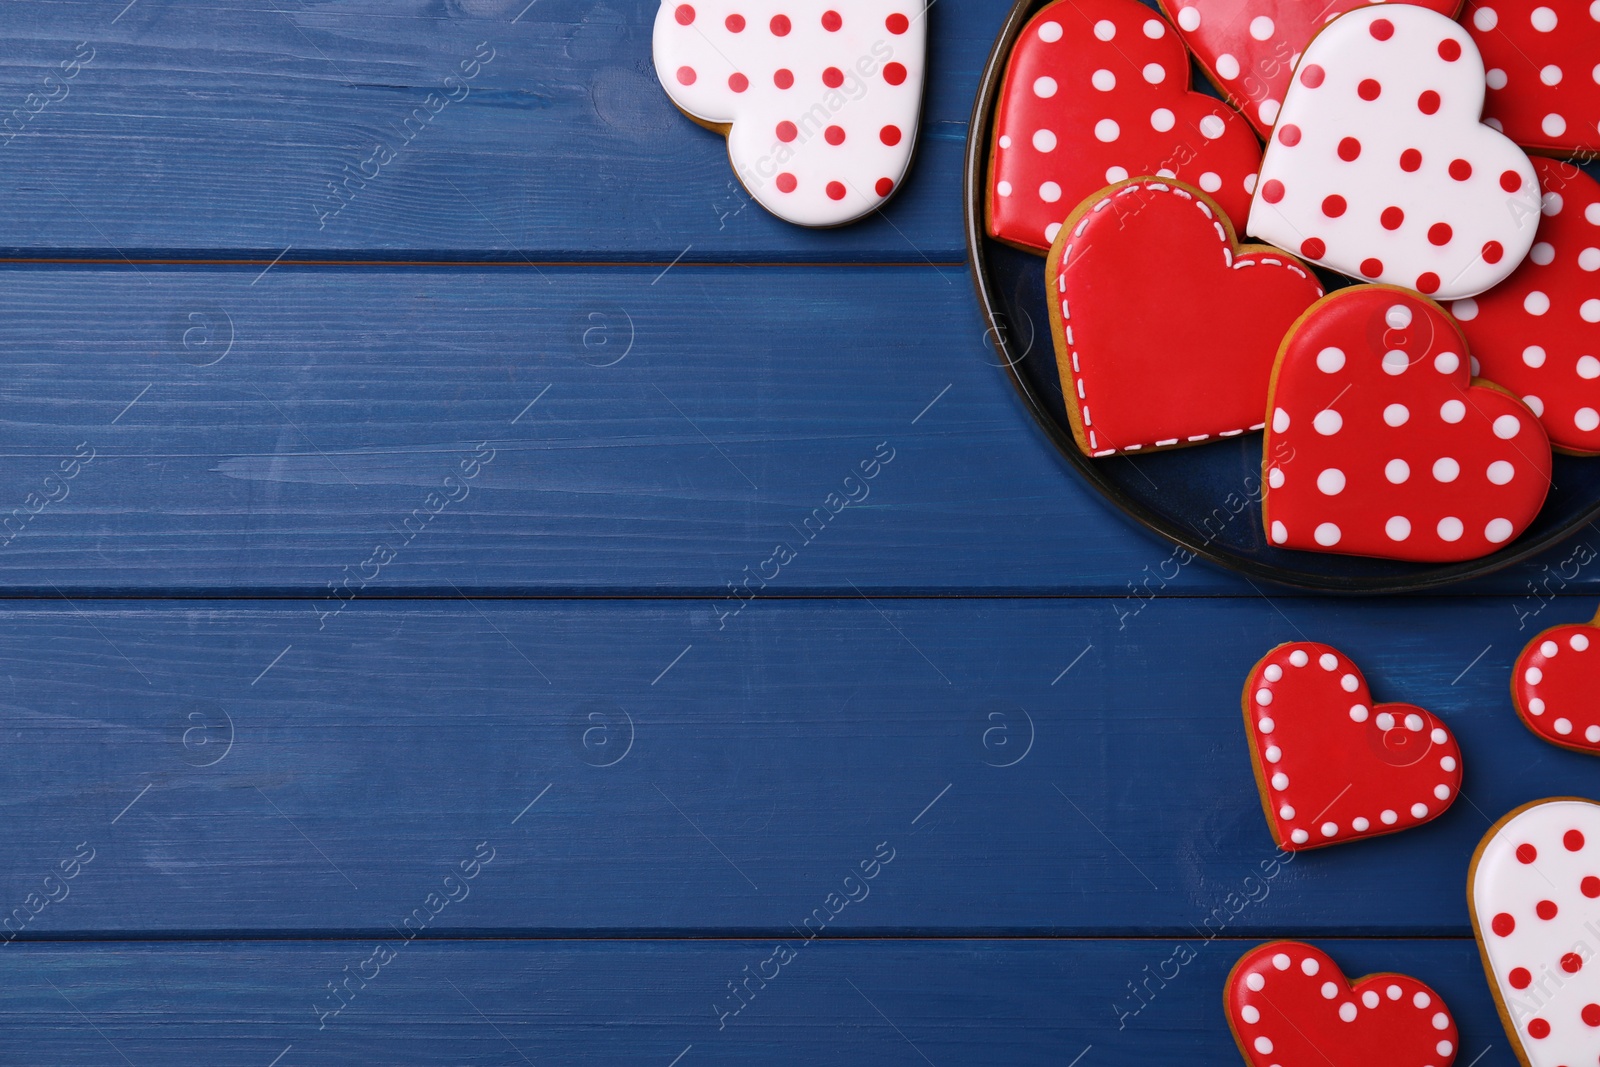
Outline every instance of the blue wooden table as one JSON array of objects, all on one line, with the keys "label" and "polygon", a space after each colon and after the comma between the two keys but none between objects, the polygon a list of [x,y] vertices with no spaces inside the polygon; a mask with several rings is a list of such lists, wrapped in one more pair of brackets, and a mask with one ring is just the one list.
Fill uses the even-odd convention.
[{"label": "blue wooden table", "polygon": [[[1142,1065],[1237,1062],[1220,1006],[1222,976],[1262,937],[1315,937],[1353,974],[1399,968],[1432,983],[1456,1009],[1465,1063],[1511,1064],[1470,937],[1463,882],[1472,845],[1500,813],[1544,794],[1595,794],[1594,764],[1536,740],[1515,721],[1505,684],[1513,656],[1538,628],[1590,616],[1600,584],[1600,531],[1446,597],[1356,601],[1300,597],[1193,564],[1106,510],[1031,424],[985,339],[962,246],[959,166],[977,77],[1006,5],[948,0],[932,10],[931,86],[915,171],[884,215],[839,231],[803,232],[770,218],[739,189],[718,139],[676,114],[655,83],[648,47],[657,0],[65,0],[9,7],[0,89],[0,343],[9,371],[0,384],[0,722],[8,756],[0,765],[0,1062],[27,1064],[893,1064]],[[1276,852],[1261,817],[1238,717],[1240,681],[1266,647],[1298,637],[1332,642],[1363,664],[1379,699],[1416,701],[1449,719],[1466,757],[1462,801],[1425,830],[1291,859]]]}]

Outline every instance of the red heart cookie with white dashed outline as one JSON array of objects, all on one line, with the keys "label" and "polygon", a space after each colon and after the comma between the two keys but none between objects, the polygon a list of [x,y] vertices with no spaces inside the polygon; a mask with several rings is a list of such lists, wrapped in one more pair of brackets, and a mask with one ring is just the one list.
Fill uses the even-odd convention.
[{"label": "red heart cookie with white dashed outline", "polygon": [[1479,296],[1456,301],[1450,306],[1480,364],[1481,375],[1520,396],[1539,417],[1556,449],[1581,454],[1600,454],[1600,184],[1572,163],[1540,158],[1533,162],[1544,192],[1536,239],[1527,261],[1502,284]]},{"label": "red heart cookie with white dashed outline", "polygon": [[1179,179],[1213,196],[1233,221],[1244,219],[1260,160],[1260,146],[1246,122],[1223,102],[1190,90],[1190,64],[1182,43],[1164,20],[1135,0],[1057,0],[1043,8],[1023,29],[1011,55],[996,114],[987,199],[988,232],[995,238],[1029,250],[1048,250],[1068,213],[1081,201],[1108,185],[1145,175]]},{"label": "red heart cookie with white dashed outline", "polygon": [[1231,970],[1224,995],[1228,1023],[1246,1062],[1256,1067],[1451,1067],[1459,1042],[1456,1024],[1442,998],[1427,985],[1411,977],[1392,973],[1372,974],[1350,982],[1329,955],[1304,942],[1281,941],[1264,944],[1245,954]]},{"label": "red heart cookie with white dashed outline", "polygon": [[1243,692],[1243,708],[1259,792],[1273,838],[1286,851],[1304,850],[1406,830],[1436,818],[1453,803],[1461,781],[1460,749],[1450,730],[1433,714],[1409,704],[1373,704],[1363,673],[1347,658],[1329,645],[1295,641],[1274,648],[1253,668]]},{"label": "red heart cookie with white dashed outline", "polygon": [[[1164,11],[1175,24],[1187,45],[1221,90],[1264,137],[1276,121],[1293,68],[1308,43],[1328,20],[1377,0],[1334,0],[1310,5],[1300,0],[1159,0]],[[1460,0],[1412,0],[1451,17],[1460,7]]]},{"label": "red heart cookie with white dashed outline", "polygon": [[1497,386],[1471,376],[1469,351],[1455,323],[1438,305],[1411,292],[1385,285],[1343,289],[1316,304],[1286,337],[1274,374],[1267,431],[1263,517],[1270,543],[1288,548],[1434,563],[1477,559],[1512,541],[1537,514],[1549,489],[1552,458],[1546,433],[1526,405]]},{"label": "red heart cookie with white dashed outline", "polygon": [[1600,153],[1600,4],[1589,0],[1470,0],[1460,19],[1484,55],[1487,89],[1485,119],[1529,151],[1562,156]]},{"label": "red heart cookie with white dashed outline", "polygon": [[1539,737],[1565,748],[1600,755],[1600,617],[1594,623],[1557,626],[1540,633],[1522,650],[1513,669],[1511,685],[1514,706],[1525,725]]}]

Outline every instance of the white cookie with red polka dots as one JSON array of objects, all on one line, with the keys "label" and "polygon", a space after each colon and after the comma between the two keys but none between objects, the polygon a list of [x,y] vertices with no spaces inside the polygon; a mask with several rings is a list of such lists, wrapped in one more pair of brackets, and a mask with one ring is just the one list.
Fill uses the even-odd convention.
[{"label": "white cookie with red polka dots", "polygon": [[1487,832],[1469,870],[1468,894],[1477,939],[1503,1021],[1522,1062],[1530,1067],[1560,1067],[1595,1063],[1600,1056],[1600,805],[1577,797],[1540,800],[1511,812]]},{"label": "white cookie with red polka dots", "polygon": [[655,22],[653,48],[658,76],[675,104],[692,119],[727,135],[731,161],[742,183],[762,206],[787,221],[806,226],[833,226],[850,222],[878,208],[901,183],[911,159],[918,124],[925,68],[926,24],[924,0],[839,0],[830,8],[788,0],[663,0]]},{"label": "white cookie with red polka dots", "polygon": [[1499,283],[1522,262],[1534,241],[1537,214],[1512,209],[1516,202],[1538,203],[1538,182],[1528,157],[1507,138],[1481,122],[1486,76],[1478,49],[1461,25],[1433,11],[1412,5],[1385,4],[1352,11],[1329,24],[1310,44],[1295,71],[1265,155],[1249,218],[1248,233],[1350,276],[1408,287],[1442,300],[1473,296]]}]

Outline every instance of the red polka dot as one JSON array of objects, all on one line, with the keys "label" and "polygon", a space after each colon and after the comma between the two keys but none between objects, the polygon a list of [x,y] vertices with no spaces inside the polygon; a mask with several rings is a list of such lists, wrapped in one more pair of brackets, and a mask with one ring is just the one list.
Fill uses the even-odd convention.
[{"label": "red polka dot", "polygon": [[1454,62],[1460,58],[1462,51],[1459,41],[1448,38],[1441,41],[1437,49],[1439,56],[1447,62]]},{"label": "red polka dot", "polygon": [[1441,99],[1438,93],[1432,90],[1426,90],[1418,97],[1418,108],[1424,115],[1433,115],[1439,110]]},{"label": "red polka dot", "polygon": [[842,200],[846,194],[846,188],[841,182],[833,181],[827,184],[826,189],[826,193],[831,200]]},{"label": "red polka dot", "polygon": [[1570,974],[1579,972],[1583,965],[1583,959],[1576,953],[1567,953],[1560,958],[1560,965],[1565,972]]},{"label": "red polka dot", "polygon": [[1352,137],[1345,137],[1340,142],[1337,149],[1339,157],[1345,161],[1353,161],[1360,156],[1362,148],[1359,139]]},{"label": "red polka dot", "polygon": [[1375,257],[1364,259],[1358,268],[1365,277],[1374,278],[1380,276],[1383,272],[1383,262]]},{"label": "red polka dot", "polygon": [[1543,1019],[1535,1018],[1528,1023],[1527,1027],[1527,1031],[1530,1037],[1537,1039],[1542,1039],[1548,1036],[1551,1030],[1550,1024]]},{"label": "red polka dot", "polygon": [[1391,206],[1383,210],[1380,219],[1382,226],[1387,230],[1396,230],[1404,223],[1404,211],[1397,206]]},{"label": "red polka dot", "polygon": [[878,180],[875,187],[875,191],[880,198],[888,197],[894,188],[894,183],[890,178],[884,177]]},{"label": "red polka dot", "polygon": [[682,84],[686,86],[694,84],[697,77],[696,73],[691,66],[681,66],[676,73],[677,80]]},{"label": "red polka dot", "polygon": [[1275,204],[1281,201],[1285,191],[1282,182],[1276,179],[1269,179],[1263,186],[1261,191],[1263,199],[1270,204]]},{"label": "red polka dot", "polygon": [[792,173],[784,172],[777,175],[775,183],[780,192],[787,193],[793,192],[796,188],[798,183],[796,178]]},{"label": "red polka dot", "polygon": [[821,18],[821,23],[824,29],[829,32],[837,32],[842,26],[842,17],[837,11],[829,10],[824,12]]},{"label": "red polka dot", "polygon": [[680,4],[675,11],[675,17],[678,24],[686,26],[692,24],[696,15],[695,9],[690,4]]},{"label": "red polka dot", "polygon": [[786,120],[779,123],[776,128],[776,135],[780,141],[787,143],[795,140],[797,136],[797,128],[794,123]]},{"label": "red polka dot", "polygon": [[1525,968],[1517,967],[1510,972],[1508,978],[1511,985],[1517,989],[1526,989],[1531,983],[1531,973]]},{"label": "red polka dot", "polygon": [[838,88],[843,83],[843,74],[837,67],[827,67],[822,74],[822,79],[825,85],[830,88]]},{"label": "red polka dot", "polygon": [[1422,164],[1422,156],[1419,150],[1411,148],[1402,152],[1400,159],[1400,165],[1403,171],[1416,172]]},{"label": "red polka dot", "polygon": [[825,131],[825,138],[830,145],[838,145],[843,143],[846,138],[845,131],[840,126],[829,126]]},{"label": "red polka dot", "polygon": [[774,83],[777,88],[785,90],[791,88],[794,83],[794,74],[789,70],[784,68],[780,68],[774,72]]},{"label": "red polka dot", "polygon": [[1371,101],[1377,99],[1381,93],[1381,84],[1374,79],[1363,79],[1358,86],[1358,95],[1364,100]]},{"label": "red polka dot", "polygon": [[1334,194],[1325,198],[1322,204],[1322,210],[1325,216],[1332,218],[1337,218],[1343,215],[1347,209],[1347,203],[1344,197]]},{"label": "red polka dot", "polygon": [[736,73],[729,75],[728,84],[731,90],[736,93],[744,93],[748,88],[749,84],[748,79],[744,74],[736,72]]},{"label": "red polka dot", "polygon": [[1583,1008],[1581,1012],[1581,1016],[1586,1025],[1593,1027],[1600,1027],[1600,1004],[1590,1003]]},{"label": "red polka dot", "polygon": [[1302,242],[1300,250],[1303,255],[1311,259],[1320,259],[1326,254],[1325,244],[1321,239],[1313,237]]},{"label": "red polka dot", "polygon": [[1500,176],[1500,184],[1502,189],[1507,192],[1514,193],[1520,191],[1523,181],[1522,177],[1517,171],[1507,170]]},{"label": "red polka dot", "polygon": [[1323,67],[1317,64],[1309,64],[1302,70],[1300,81],[1308,88],[1317,88],[1324,82],[1326,73]]},{"label": "red polka dot", "polygon": [[1489,241],[1482,246],[1482,257],[1487,264],[1497,264],[1503,258],[1504,252],[1503,246],[1498,241]]},{"label": "red polka dot", "polygon": [[1430,295],[1438,291],[1442,282],[1438,275],[1432,272],[1425,272],[1417,278],[1417,290],[1426,295]]},{"label": "red polka dot", "polygon": [[1298,144],[1302,137],[1302,132],[1298,126],[1293,124],[1286,124],[1279,129],[1279,141],[1286,146],[1292,147]]},{"label": "red polka dot", "polygon": [[1371,35],[1379,41],[1387,41],[1394,35],[1394,25],[1387,19],[1378,19],[1373,21],[1369,28]]},{"label": "red polka dot", "polygon": [[896,13],[890,15],[886,20],[886,28],[892,33],[898,35],[904,34],[909,28],[909,20],[904,14]]},{"label": "red polka dot", "polygon": [[885,79],[889,84],[898,86],[906,80],[907,74],[906,68],[898,62],[891,62],[885,65],[883,73]]},{"label": "red polka dot", "polygon": [[1491,928],[1495,934],[1502,937],[1508,936],[1515,930],[1515,919],[1508,913],[1503,912],[1494,916],[1491,924]]},{"label": "red polka dot", "polygon": [[780,14],[773,16],[770,22],[770,29],[773,34],[780,37],[788,35],[791,31],[792,26],[790,20],[786,15]]},{"label": "red polka dot", "polygon": [[1428,236],[1430,243],[1436,246],[1442,246],[1448,244],[1453,236],[1453,229],[1447,224],[1442,222],[1432,225],[1428,231]]},{"label": "red polka dot", "polygon": [[1471,177],[1473,170],[1470,162],[1463,159],[1455,159],[1449,165],[1448,172],[1453,179],[1459,181],[1466,181]]},{"label": "red polka dot", "polygon": [[1523,843],[1517,847],[1515,854],[1519,862],[1525,864],[1532,864],[1537,858],[1537,849],[1530,843]]},{"label": "red polka dot", "polygon": [[746,21],[742,15],[738,14],[730,14],[725,21],[725,25],[728,30],[733,33],[740,33],[745,29]]},{"label": "red polka dot", "polygon": [[902,138],[902,133],[898,127],[891,124],[883,127],[880,131],[880,139],[885,145],[892,146],[899,144]]},{"label": "red polka dot", "polygon": [[1541,900],[1536,905],[1536,914],[1543,920],[1547,921],[1552,919],[1558,914],[1558,907],[1553,901],[1547,900]]},{"label": "red polka dot", "polygon": [[1600,896],[1600,878],[1591,875],[1583,878],[1580,885],[1580,889],[1584,896],[1592,899]]},{"label": "red polka dot", "polygon": [[1578,829],[1573,829],[1566,832],[1563,838],[1564,847],[1569,851],[1579,851],[1585,846],[1585,837]]}]

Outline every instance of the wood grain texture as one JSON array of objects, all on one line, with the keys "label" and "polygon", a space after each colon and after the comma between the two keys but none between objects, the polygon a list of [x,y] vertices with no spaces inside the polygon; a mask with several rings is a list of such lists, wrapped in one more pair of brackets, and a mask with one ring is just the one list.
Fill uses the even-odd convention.
[{"label": "wood grain texture", "polygon": [[[1464,886],[1468,856],[1493,818],[1542,795],[1593,795],[1593,759],[1539,742],[1509,707],[1508,667],[1526,636],[1504,599],[1416,600],[1386,606],[1318,601],[1168,600],[1121,621],[1105,600],[758,601],[719,627],[718,604],[703,601],[363,602],[326,616],[332,603],[10,604],[0,631],[3,830],[0,900],[17,936],[373,934],[399,922],[483,840],[500,854],[469,901],[428,926],[439,934],[778,934],[803,925],[881,845],[896,854],[864,899],[823,918],[829,933],[1152,935],[1465,935]],[[1409,700],[1440,714],[1461,740],[1465,795],[1439,820],[1415,831],[1281,860],[1263,823],[1238,713],[1239,689],[1253,662],[1274,643],[1302,637],[1334,643],[1363,667],[1377,700]],[[29,917],[13,910],[83,841],[96,855],[62,900]],[[1572,599],[1540,622],[1579,617]]]}]

